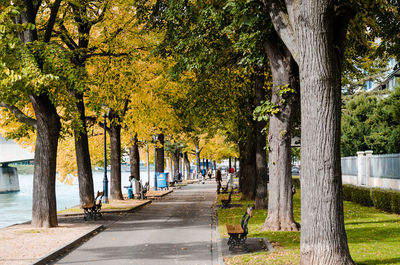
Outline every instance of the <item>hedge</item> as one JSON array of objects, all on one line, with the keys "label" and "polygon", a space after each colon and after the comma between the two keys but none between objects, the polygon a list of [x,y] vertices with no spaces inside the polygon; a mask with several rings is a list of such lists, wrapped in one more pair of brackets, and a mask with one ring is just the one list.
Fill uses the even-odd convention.
[{"label": "hedge", "polygon": [[[342,189],[343,193],[343,200],[350,201],[357,203],[364,206],[373,207],[377,209],[392,213],[400,214],[400,191],[390,190],[376,188],[372,188],[362,187],[348,184],[344,184]],[[300,178],[293,178],[293,185],[298,189],[300,189]]]}]

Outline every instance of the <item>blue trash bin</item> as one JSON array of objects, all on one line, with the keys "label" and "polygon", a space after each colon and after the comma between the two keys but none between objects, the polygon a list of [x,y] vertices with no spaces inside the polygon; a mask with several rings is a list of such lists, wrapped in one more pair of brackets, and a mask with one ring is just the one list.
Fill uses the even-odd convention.
[{"label": "blue trash bin", "polygon": [[157,187],[160,188],[167,188],[168,186],[168,173],[158,173],[157,176]]}]

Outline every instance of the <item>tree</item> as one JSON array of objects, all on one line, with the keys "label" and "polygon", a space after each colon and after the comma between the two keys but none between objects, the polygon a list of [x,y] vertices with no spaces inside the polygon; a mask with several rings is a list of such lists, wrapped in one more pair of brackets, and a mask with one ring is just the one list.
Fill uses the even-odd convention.
[{"label": "tree", "polygon": [[[49,43],[54,23],[53,19],[57,14],[60,1],[56,1],[50,6],[39,1],[26,1],[22,3],[18,1],[14,4],[8,1],[6,10],[1,16],[2,30],[1,35],[2,63],[2,92],[1,105],[13,113],[19,121],[28,125],[28,130],[36,129],[35,158],[33,192],[32,219],[32,225],[38,227],[48,227],[57,226],[55,187],[55,181],[57,149],[61,126],[60,115],[57,108],[61,110],[64,114],[63,118],[72,118],[68,115],[74,110],[69,107],[75,102],[69,100],[67,93],[68,84],[75,84],[77,89],[81,87],[78,73],[70,68],[67,55],[57,46]],[[44,27],[38,29],[37,16],[47,11],[49,15],[47,21],[43,23]],[[24,104],[31,104],[35,117],[28,116],[32,113],[22,111]]]},{"label": "tree", "polygon": [[345,44],[345,38],[349,21],[355,12],[343,4],[336,7],[334,1],[325,1],[306,0],[295,3],[288,1],[282,4],[279,0],[264,1],[274,27],[299,66],[301,90],[301,122],[302,126],[301,143],[302,170],[301,183],[302,196],[301,201],[302,226],[301,241],[301,264],[354,264],[349,252],[344,224],[341,178],[340,157],[340,115],[341,83],[341,67]]}]

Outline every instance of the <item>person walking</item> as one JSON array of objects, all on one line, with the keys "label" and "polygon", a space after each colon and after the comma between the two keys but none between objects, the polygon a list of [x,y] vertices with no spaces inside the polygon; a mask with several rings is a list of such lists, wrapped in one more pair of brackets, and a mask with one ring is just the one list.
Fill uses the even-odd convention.
[{"label": "person walking", "polygon": [[217,185],[217,194],[221,193],[220,192],[221,186],[222,177],[221,172],[221,167],[218,167],[218,168],[215,174]]}]

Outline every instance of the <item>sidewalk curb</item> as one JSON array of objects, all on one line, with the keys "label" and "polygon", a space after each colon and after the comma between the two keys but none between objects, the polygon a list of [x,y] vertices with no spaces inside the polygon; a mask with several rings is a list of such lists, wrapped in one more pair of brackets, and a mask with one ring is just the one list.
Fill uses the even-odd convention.
[{"label": "sidewalk curb", "polygon": [[[135,206],[131,208],[124,210],[112,210],[102,209],[101,214],[109,214],[122,213],[126,213],[124,212],[130,213],[140,209],[145,206],[152,203],[152,201],[151,200],[147,200],[147,201],[141,204]],[[58,218],[71,217],[75,217],[84,216],[84,213],[82,212],[79,213],[74,213],[58,214],[57,216]]]},{"label": "sidewalk curb", "polygon": [[74,240],[68,244],[64,246],[63,246],[49,254],[40,258],[31,264],[32,265],[43,265],[48,264],[53,260],[60,256],[62,253],[67,252],[68,249],[73,247],[79,244],[85,240],[93,236],[98,232],[104,229],[104,225],[100,225],[95,228],[82,236]]},{"label": "sidewalk curb", "polygon": [[216,221],[216,226],[217,240],[218,258],[218,265],[224,265],[224,260],[222,254],[222,248],[221,244],[222,240],[221,241],[219,230],[218,213],[218,209],[219,208],[215,207]]}]

